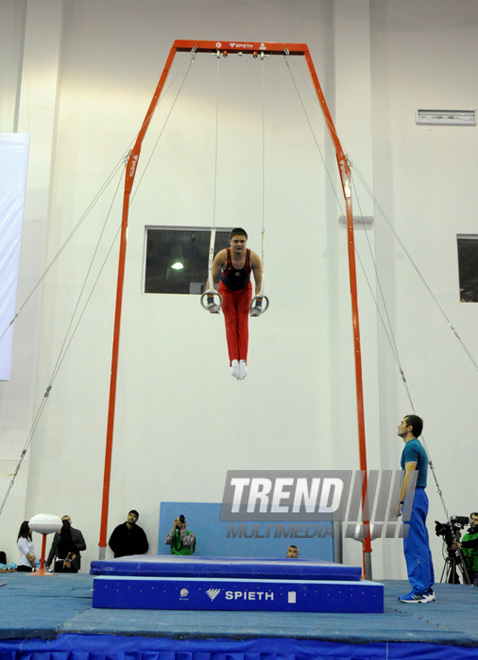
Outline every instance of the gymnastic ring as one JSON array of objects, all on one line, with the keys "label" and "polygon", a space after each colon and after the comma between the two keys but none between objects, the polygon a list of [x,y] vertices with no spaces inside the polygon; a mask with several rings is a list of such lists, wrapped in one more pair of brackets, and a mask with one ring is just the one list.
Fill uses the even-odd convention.
[{"label": "gymnastic ring", "polygon": [[264,303],[265,301],[265,305],[261,306],[261,310],[259,314],[253,316],[259,316],[266,312],[269,306],[269,299],[264,295],[259,295],[261,294],[254,296],[251,301],[249,307],[251,315],[252,315],[252,311],[254,304],[254,303],[257,299],[261,299]]},{"label": "gymnastic ring", "polygon": [[218,305],[219,309],[221,309],[223,300],[221,295],[218,291],[209,289],[209,290],[204,291],[200,298],[201,306],[207,311],[209,311],[207,305],[207,301],[205,304],[204,300],[206,297],[213,296],[217,296],[219,299]]}]

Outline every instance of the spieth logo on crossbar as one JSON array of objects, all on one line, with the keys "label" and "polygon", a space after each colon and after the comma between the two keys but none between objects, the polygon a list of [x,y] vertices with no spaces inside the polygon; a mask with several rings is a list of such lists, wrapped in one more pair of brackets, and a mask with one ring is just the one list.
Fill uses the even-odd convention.
[{"label": "spieth logo on crossbar", "polygon": [[230,42],[229,44],[231,48],[252,48],[254,47],[253,44],[249,44],[241,43]]}]

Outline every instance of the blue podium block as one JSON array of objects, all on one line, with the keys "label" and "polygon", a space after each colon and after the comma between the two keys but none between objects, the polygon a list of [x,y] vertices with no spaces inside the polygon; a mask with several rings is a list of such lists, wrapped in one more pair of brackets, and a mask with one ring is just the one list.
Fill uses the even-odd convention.
[{"label": "blue podium block", "polygon": [[274,579],[345,580],[360,581],[362,572],[360,567],[348,566],[323,560],[291,559],[273,559],[234,557],[211,557],[147,555],[133,555],[109,560],[97,560],[91,562],[90,573],[94,575],[117,575],[166,576],[170,577],[181,576],[219,578],[224,577]]},{"label": "blue podium block", "polygon": [[384,599],[383,584],[366,581],[298,580],[284,579],[278,580],[238,578],[166,577],[105,575],[94,577],[93,607],[102,608],[139,609],[266,611],[301,612],[380,613],[384,612]]}]

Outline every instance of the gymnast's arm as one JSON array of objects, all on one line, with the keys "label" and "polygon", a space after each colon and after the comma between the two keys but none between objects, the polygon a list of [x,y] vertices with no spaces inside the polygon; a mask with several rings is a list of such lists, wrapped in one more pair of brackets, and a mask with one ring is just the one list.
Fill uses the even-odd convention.
[{"label": "gymnast's arm", "polygon": [[215,257],[213,261],[211,270],[212,274],[213,281],[209,283],[209,277],[207,284],[207,289],[214,289],[214,282],[218,281],[221,273],[222,268],[226,265],[227,261],[227,250],[223,249],[218,252]]},{"label": "gymnast's arm", "polygon": [[252,251],[251,250],[250,257],[250,262],[252,271],[254,276],[255,286],[255,296],[259,295],[262,285],[263,272],[261,260],[258,254]]}]

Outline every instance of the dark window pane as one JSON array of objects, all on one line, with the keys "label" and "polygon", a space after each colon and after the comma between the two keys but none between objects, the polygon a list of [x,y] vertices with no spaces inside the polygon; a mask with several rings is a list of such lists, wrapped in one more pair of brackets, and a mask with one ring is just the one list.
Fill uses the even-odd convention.
[{"label": "dark window pane", "polygon": [[478,302],[478,236],[472,235],[462,235],[457,237],[459,275],[460,298],[461,302]]},{"label": "dark window pane", "polygon": [[[199,294],[204,291],[208,273],[209,255],[211,232],[210,228],[196,228],[192,229],[147,227],[147,238],[144,293],[195,294]],[[229,245],[229,229],[216,229],[215,253]]]}]

